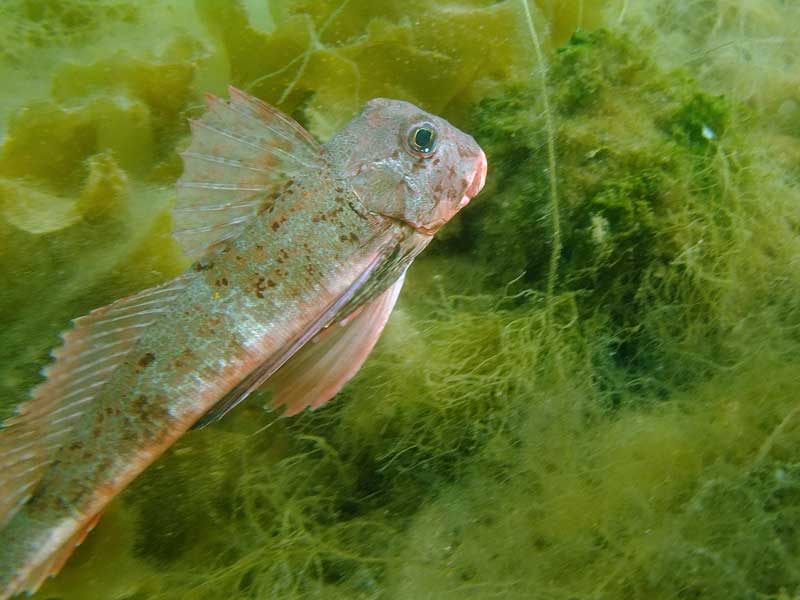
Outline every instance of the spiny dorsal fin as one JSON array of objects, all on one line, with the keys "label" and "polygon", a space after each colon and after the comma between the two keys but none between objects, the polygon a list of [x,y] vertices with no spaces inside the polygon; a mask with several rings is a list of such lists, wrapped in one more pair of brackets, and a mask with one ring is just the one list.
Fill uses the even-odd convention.
[{"label": "spiny dorsal fin", "polygon": [[64,344],[52,352],[55,361],[42,372],[47,379],[32,391],[32,399],[19,405],[16,415],[6,420],[0,430],[0,528],[6,523],[33,492],[45,469],[54,459],[58,450],[68,438],[78,418],[85,410],[146,329],[162,314],[187,285],[187,276],[182,276],[161,285],[124,298],[73,321],[73,328],[62,334]]},{"label": "spiny dorsal fin", "polygon": [[273,191],[288,179],[303,171],[323,167],[323,148],[299,124],[276,109],[230,86],[230,101],[207,95],[207,110],[201,118],[190,122],[193,135],[191,145],[182,155],[185,172],[178,182],[176,205],[174,209],[174,235],[188,255],[193,258],[201,257],[209,245],[236,237]]}]

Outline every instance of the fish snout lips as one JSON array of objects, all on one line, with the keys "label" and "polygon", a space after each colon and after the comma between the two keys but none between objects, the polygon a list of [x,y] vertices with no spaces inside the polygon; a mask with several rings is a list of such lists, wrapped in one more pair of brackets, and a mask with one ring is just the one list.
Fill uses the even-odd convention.
[{"label": "fish snout lips", "polygon": [[475,175],[471,184],[466,191],[466,195],[470,197],[470,199],[475,197],[482,189],[485,183],[487,172],[487,160],[483,151],[479,150],[480,153],[478,158]]},{"label": "fish snout lips", "polygon": [[483,151],[479,149],[479,155],[477,160],[473,178],[472,181],[468,187],[463,198],[460,203],[459,208],[464,206],[481,191],[485,183],[487,172],[487,162],[486,157]]}]

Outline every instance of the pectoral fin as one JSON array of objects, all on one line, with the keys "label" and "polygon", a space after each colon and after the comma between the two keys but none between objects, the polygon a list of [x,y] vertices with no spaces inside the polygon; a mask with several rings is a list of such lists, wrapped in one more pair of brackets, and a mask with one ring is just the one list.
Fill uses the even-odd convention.
[{"label": "pectoral fin", "polygon": [[308,343],[273,375],[266,384],[274,391],[271,404],[274,408],[285,406],[284,417],[296,414],[307,407],[316,408],[327,402],[358,372],[375,345],[392,311],[403,284],[404,276],[401,276],[391,287],[343,321],[333,324]]},{"label": "pectoral fin", "polygon": [[[393,241],[377,252],[367,266],[348,287],[345,291],[319,312],[317,316],[310,321],[297,336],[275,352],[231,390],[194,424],[193,429],[202,427],[215,420],[219,419],[241,402],[252,392],[261,386],[308,343],[342,314],[343,309],[348,310],[362,295],[367,294],[367,298],[372,298],[370,291],[385,275],[388,257],[396,255],[396,247]],[[369,299],[365,299],[365,303],[369,303]]]}]

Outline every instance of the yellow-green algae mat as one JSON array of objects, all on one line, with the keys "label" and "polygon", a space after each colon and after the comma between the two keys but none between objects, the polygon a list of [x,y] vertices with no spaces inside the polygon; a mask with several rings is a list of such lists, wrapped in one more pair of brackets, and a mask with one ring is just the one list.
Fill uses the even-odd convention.
[{"label": "yellow-green algae mat", "polygon": [[479,599],[795,599],[800,593],[800,49],[793,27],[800,21],[800,6],[779,0],[674,2],[670,0],[562,1],[235,1],[5,0],[0,7],[0,135],[0,415],[8,415],[31,387],[70,318],[179,272],[187,264],[169,237],[172,183],[181,171],[176,152],[187,144],[186,118],[202,111],[202,91],[222,93],[229,82],[279,106],[325,139],[372,96],[400,97],[422,105],[474,133],[490,157],[488,188],[416,265],[376,354],[336,401],[321,411],[278,421],[261,409],[258,396],[214,427],[187,435],[118,500],[63,571],[36,597],[74,599],[220,598]]}]

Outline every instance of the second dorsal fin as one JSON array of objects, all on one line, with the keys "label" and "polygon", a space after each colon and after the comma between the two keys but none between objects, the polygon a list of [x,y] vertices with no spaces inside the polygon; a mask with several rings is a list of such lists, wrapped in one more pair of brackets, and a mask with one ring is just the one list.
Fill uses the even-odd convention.
[{"label": "second dorsal fin", "polygon": [[174,209],[174,235],[186,253],[193,258],[199,258],[211,244],[235,237],[273,192],[288,179],[304,171],[323,167],[323,148],[302,126],[273,107],[231,86],[229,102],[213,96],[207,96],[207,109],[200,119],[191,121],[192,143],[183,154],[184,173],[178,182],[176,205]]},{"label": "second dorsal fin", "polygon": [[19,507],[30,497],[46,468],[57,456],[58,449],[68,440],[77,420],[90,405],[113,371],[123,362],[142,334],[170,305],[187,286],[187,278],[182,276],[161,285],[119,300],[72,321],[74,327],[63,334],[64,344],[52,353],[56,361],[44,370],[47,379],[33,390],[31,399],[19,406],[17,415],[6,420],[0,429],[0,527],[11,518]]}]

